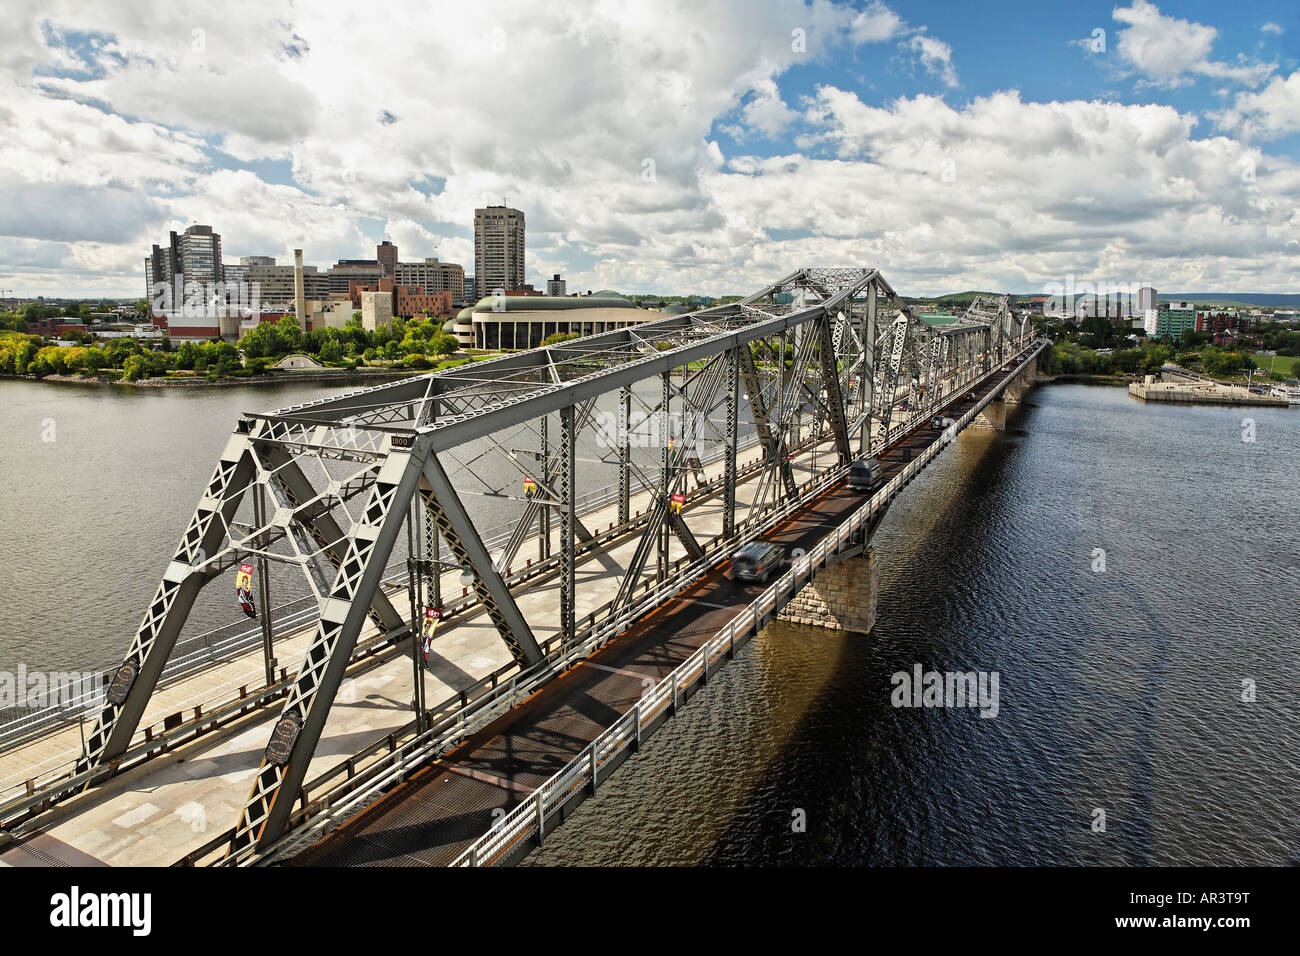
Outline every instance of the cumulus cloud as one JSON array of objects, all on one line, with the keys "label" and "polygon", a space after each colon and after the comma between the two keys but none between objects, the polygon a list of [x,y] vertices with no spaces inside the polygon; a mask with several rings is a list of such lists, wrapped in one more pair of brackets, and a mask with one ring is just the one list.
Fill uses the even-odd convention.
[{"label": "cumulus cloud", "polygon": [[853,42],[857,44],[886,41],[900,33],[904,26],[903,20],[892,10],[877,0],[873,1],[853,19],[850,29]]},{"label": "cumulus cloud", "polygon": [[918,54],[922,64],[928,72],[940,78],[947,87],[954,87],[958,85],[956,74],[952,61],[952,49],[949,44],[923,33],[917,33],[907,40],[908,47]]},{"label": "cumulus cloud", "polygon": [[1229,108],[1213,113],[1212,117],[1220,128],[1252,141],[1276,139],[1300,131],[1300,70],[1285,78],[1276,75],[1262,90],[1241,92],[1235,96]]},{"label": "cumulus cloud", "polygon": [[[505,198],[528,213],[528,279],[564,272],[574,287],[722,293],[751,290],[800,262],[878,264],[899,290],[922,293],[974,287],[1032,290],[1067,273],[1144,271],[1173,283],[1194,267],[1229,284],[1284,285],[1300,263],[1294,196],[1300,187],[1295,166],[1226,135],[1196,138],[1196,118],[1167,106],[1026,102],[1014,91],[949,105],[942,95],[916,95],[881,106],[826,78],[804,98],[781,93],[790,69],[846,60],[866,43],[872,70],[890,68],[882,48],[914,59],[932,78],[923,87],[941,94],[957,85],[952,47],[876,1],[861,9],[828,0],[534,4],[489,0],[404,9],[401,34],[366,7],[291,4],[286,0],[234,0],[219,16],[120,1],[23,0],[0,44],[0,203],[0,268],[30,291],[128,294],[142,287],[141,260],[149,244],[197,220],[220,230],[227,258],[304,249],[311,264],[371,255],[376,237],[390,236],[408,259],[436,255],[472,267],[472,209]],[[1226,131],[1287,116],[1289,88],[1271,97],[1276,81],[1250,99],[1238,98]],[[738,150],[712,138],[718,123],[736,125]]]},{"label": "cumulus cloud", "polygon": [[[980,97],[959,108],[931,96],[908,97],[884,107],[865,105],[854,92],[825,86],[808,118],[821,125],[837,159],[803,164],[799,184],[773,168],[749,181],[751,190],[785,195],[785,203],[767,202],[762,217],[782,229],[817,223],[824,234],[809,245],[858,249],[890,274],[907,275],[920,286],[1034,289],[1070,274],[1109,281],[1193,281],[1202,271],[1208,280],[1264,288],[1300,263],[1300,237],[1292,198],[1300,180],[1300,169],[1226,137],[1193,138],[1196,119],[1168,106],[1074,101],[1031,104],[1012,91]],[[837,198],[835,207],[782,215],[802,189]],[[844,236],[839,242],[827,237],[826,221]],[[943,281],[958,273],[965,282]]]},{"label": "cumulus cloud", "polygon": [[1235,64],[1211,60],[1210,55],[1218,33],[1217,28],[1162,14],[1157,6],[1147,0],[1135,0],[1131,7],[1113,9],[1114,20],[1127,25],[1119,30],[1117,49],[1121,59],[1157,86],[1174,87],[1187,84],[1198,76],[1224,79],[1252,86],[1264,81],[1275,68],[1270,64],[1248,63],[1243,60]]}]

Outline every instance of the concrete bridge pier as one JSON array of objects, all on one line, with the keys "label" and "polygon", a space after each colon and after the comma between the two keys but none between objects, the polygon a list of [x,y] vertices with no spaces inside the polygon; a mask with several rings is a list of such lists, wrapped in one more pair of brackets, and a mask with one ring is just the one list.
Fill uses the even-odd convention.
[{"label": "concrete bridge pier", "polygon": [[878,567],[874,548],[868,547],[863,555],[853,557],[820,572],[815,579],[804,586],[778,614],[778,619],[791,623],[820,626],[830,629],[864,633],[870,632],[875,623],[878,592]]},{"label": "concrete bridge pier", "polygon": [[1007,387],[1003,397],[1004,401],[1013,404],[1021,403],[1023,396],[1035,385],[1037,374],[1037,357],[1021,365],[1020,373]]},{"label": "concrete bridge pier", "polygon": [[1018,367],[1016,376],[1007,385],[1000,396],[987,404],[983,410],[972,420],[971,427],[999,430],[1005,430],[1006,422],[1006,406],[1020,404],[1024,396],[1036,383],[1038,363],[1037,357]]},{"label": "concrete bridge pier", "polygon": [[969,427],[999,430],[1005,430],[1006,414],[1006,399],[998,399],[989,402],[971,422]]}]

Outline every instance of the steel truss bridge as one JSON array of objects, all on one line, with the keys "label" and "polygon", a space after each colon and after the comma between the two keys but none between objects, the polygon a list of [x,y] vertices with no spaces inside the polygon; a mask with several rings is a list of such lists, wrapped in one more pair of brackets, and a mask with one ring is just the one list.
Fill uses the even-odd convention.
[{"label": "steel truss bridge", "polygon": [[[1010,296],[978,298],[958,321],[932,327],[903,302],[877,270],[857,268],[803,268],[736,302],[240,418],[208,481],[121,665],[114,673],[77,765],[26,797],[24,807],[41,809],[113,777],[133,750],[142,716],[202,589],[243,564],[257,568],[258,608],[269,609],[268,563],[297,567],[318,611],[300,668],[274,699],[283,701],[242,812],[227,835],[227,862],[257,861],[302,821],[293,811],[326,720],[365,627],[394,642],[417,634],[428,609],[457,603],[442,594],[442,571],[459,567],[470,594],[461,602],[484,610],[529,686],[538,686],[575,656],[603,646],[703,572],[798,508],[858,456],[882,453],[964,390],[1028,347],[1029,323],[1015,316]],[[610,600],[595,614],[579,617],[574,570],[580,555],[601,547],[600,529],[586,527],[577,491],[579,472],[586,467],[603,469],[618,506],[618,528],[637,542]],[[541,640],[516,601],[527,584],[509,570],[529,541],[538,549],[536,561],[558,575],[558,640]],[[492,496],[510,516],[509,534],[492,538],[472,518],[466,495]],[[681,502],[704,495],[721,501],[721,532],[702,536]],[[745,479],[756,484],[747,504],[737,500],[738,452],[751,425],[762,456]],[[810,442],[834,448],[802,487],[789,463]],[[386,581],[395,547],[406,538],[406,601]],[[430,740],[431,720],[415,680],[416,741]],[[706,481],[703,464],[721,458],[721,476]],[[264,612],[260,621],[269,648],[272,623]],[[652,442],[638,434],[637,420],[652,427]],[[633,496],[651,503],[632,515]]]}]

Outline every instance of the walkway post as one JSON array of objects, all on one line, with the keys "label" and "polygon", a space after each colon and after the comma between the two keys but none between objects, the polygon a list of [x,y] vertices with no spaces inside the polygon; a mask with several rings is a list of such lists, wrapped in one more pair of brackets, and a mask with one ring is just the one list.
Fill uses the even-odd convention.
[{"label": "walkway post", "polygon": [[[270,616],[270,599],[268,575],[268,563],[264,555],[257,558],[259,583],[259,596],[262,605],[261,624],[266,686],[270,686],[274,682],[275,662],[273,654],[273,635]],[[266,522],[265,488],[258,482],[254,496],[254,522],[257,527],[263,527]],[[259,550],[264,550],[266,545],[264,540],[259,540],[258,545]]]},{"label": "walkway post", "polygon": [[576,633],[575,540],[575,472],[576,460],[575,455],[576,433],[574,406],[568,405],[560,409],[560,473],[559,477],[560,517],[560,614],[562,643],[567,644],[573,641]]},{"label": "walkway post", "polygon": [[618,454],[619,468],[618,501],[618,522],[621,526],[630,520],[630,436],[631,386],[623,386],[620,391],[618,418]]},{"label": "walkway post", "polygon": [[738,399],[739,355],[736,349],[749,347],[741,344],[730,351],[727,358],[725,449],[723,511],[723,525],[722,536],[724,541],[730,541],[735,535],[737,464]]}]

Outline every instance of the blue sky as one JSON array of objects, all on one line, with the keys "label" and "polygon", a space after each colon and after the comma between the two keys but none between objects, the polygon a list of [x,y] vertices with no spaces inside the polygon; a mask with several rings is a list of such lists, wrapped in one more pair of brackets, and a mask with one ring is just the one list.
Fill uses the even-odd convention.
[{"label": "blue sky", "polygon": [[[184,2],[17,0],[0,56],[0,287],[24,294],[138,294],[148,245],[195,221],[221,232],[227,260],[303,249],[312,264],[372,255],[375,241],[392,238],[407,259],[434,255],[472,267],[472,209],[505,196],[528,215],[528,277],[536,284],[558,271],[576,288],[715,294],[746,291],[804,264],[876,265],[900,290],[919,295],[974,288],[1032,291],[1067,277],[1228,291],[1293,291],[1300,253],[1300,7],[1282,3],[856,3],[804,0],[523,4],[514,0],[396,4],[389,18],[349,3],[234,0],[220,8]],[[393,43],[392,19],[401,20],[406,43]]]}]

